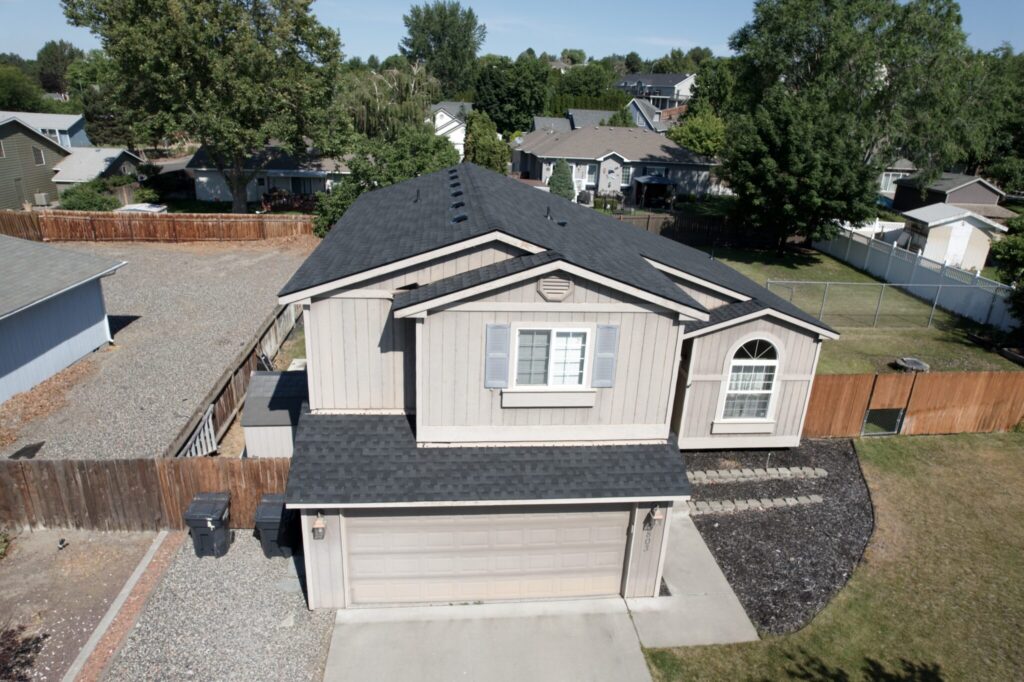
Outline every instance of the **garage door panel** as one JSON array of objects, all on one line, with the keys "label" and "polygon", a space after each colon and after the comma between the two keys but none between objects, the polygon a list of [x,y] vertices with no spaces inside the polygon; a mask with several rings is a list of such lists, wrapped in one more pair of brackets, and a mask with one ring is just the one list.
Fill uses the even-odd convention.
[{"label": "garage door panel", "polygon": [[403,515],[394,513],[378,516],[363,514],[347,517],[349,601],[354,604],[507,600],[612,595],[619,594],[629,515],[627,506],[580,512],[506,512],[490,513]]}]

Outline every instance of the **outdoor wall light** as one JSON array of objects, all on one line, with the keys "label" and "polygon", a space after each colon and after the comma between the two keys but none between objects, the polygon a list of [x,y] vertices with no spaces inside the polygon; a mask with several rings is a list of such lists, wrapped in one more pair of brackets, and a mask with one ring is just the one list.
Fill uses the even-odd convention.
[{"label": "outdoor wall light", "polygon": [[314,540],[323,540],[325,537],[325,533],[326,525],[322,513],[318,512],[317,516],[312,525],[312,535]]}]

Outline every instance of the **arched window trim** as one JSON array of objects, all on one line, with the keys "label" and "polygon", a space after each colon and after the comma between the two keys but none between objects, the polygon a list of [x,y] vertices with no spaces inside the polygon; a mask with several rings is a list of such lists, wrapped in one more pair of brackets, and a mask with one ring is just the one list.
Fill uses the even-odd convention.
[{"label": "arched window trim", "polygon": [[[778,392],[783,355],[783,349],[779,340],[771,334],[760,332],[746,335],[733,345],[726,357],[717,412],[717,421],[737,423],[752,422],[774,422],[776,397]],[[734,367],[755,366],[772,366],[772,380],[770,388],[767,392],[768,400],[764,416],[726,416],[726,407],[730,393],[738,393],[738,391],[730,391],[730,383]],[[743,346],[753,341],[762,341],[771,344],[775,351],[775,359],[736,358]]]}]

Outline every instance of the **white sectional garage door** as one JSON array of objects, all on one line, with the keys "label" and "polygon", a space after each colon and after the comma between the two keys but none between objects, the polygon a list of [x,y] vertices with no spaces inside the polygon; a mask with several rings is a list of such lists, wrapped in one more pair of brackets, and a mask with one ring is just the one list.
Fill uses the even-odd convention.
[{"label": "white sectional garage door", "polygon": [[627,507],[564,507],[525,511],[521,508],[494,508],[454,513],[449,509],[442,512],[346,513],[347,562],[349,604],[432,603],[578,597],[616,595],[620,593],[629,514]]}]

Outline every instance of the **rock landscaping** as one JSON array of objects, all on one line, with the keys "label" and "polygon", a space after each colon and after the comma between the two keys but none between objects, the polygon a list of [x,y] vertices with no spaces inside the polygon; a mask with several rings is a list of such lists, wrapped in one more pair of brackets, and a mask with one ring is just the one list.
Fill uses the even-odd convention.
[{"label": "rock landscaping", "polygon": [[870,499],[852,443],[847,440],[815,440],[791,450],[686,453],[685,457],[693,485],[691,511],[694,521],[755,626],[763,633],[778,634],[795,631],[807,624],[846,583],[862,555],[873,529],[873,513]]}]

